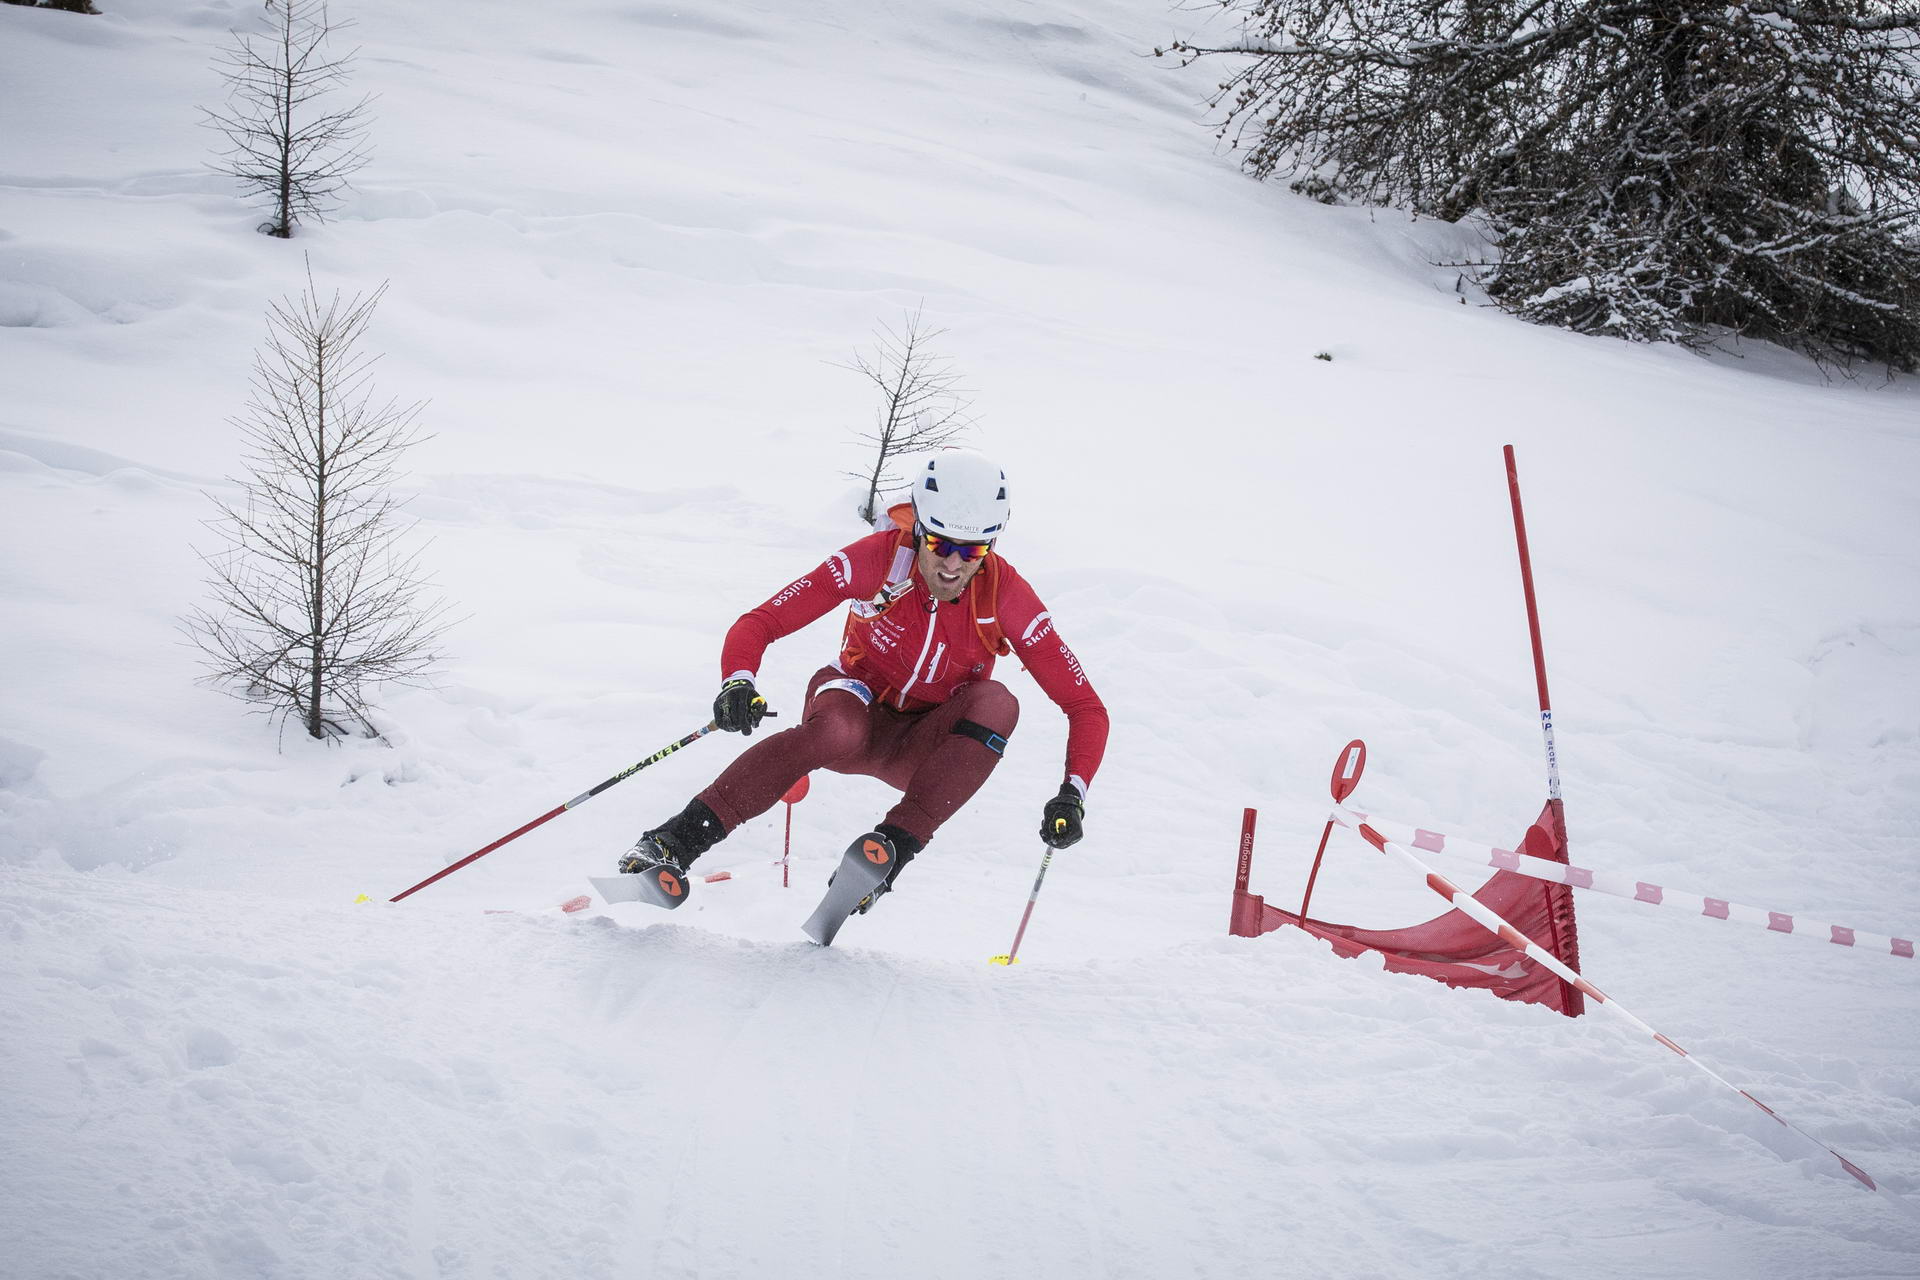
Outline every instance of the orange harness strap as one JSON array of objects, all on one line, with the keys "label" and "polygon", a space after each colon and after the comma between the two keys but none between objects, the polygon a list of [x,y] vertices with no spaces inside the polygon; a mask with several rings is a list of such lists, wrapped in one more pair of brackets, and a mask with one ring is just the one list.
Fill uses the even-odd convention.
[{"label": "orange harness strap", "polygon": [[[983,591],[969,591],[970,619],[976,634],[990,655],[1005,656],[1013,651],[997,617],[1000,573],[998,557],[990,552],[982,569],[987,578]],[[843,630],[840,664],[843,669],[850,669],[861,662],[866,655],[865,630],[873,621],[888,614],[909,593],[901,591],[885,601],[879,612],[865,618],[850,610]],[[911,507],[907,504],[898,504],[889,513],[901,530],[894,551],[912,550],[917,560],[917,539],[911,526]],[[876,699],[883,699],[897,689],[874,689]],[[983,617],[980,607],[982,594],[990,611]]]}]

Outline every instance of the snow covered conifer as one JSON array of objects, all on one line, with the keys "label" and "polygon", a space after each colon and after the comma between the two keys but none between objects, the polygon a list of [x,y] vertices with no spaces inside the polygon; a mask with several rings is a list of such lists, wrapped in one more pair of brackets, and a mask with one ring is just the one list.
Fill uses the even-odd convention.
[{"label": "snow covered conifer", "polygon": [[371,736],[369,689],[382,682],[419,683],[440,660],[443,605],[430,598],[415,554],[402,554],[392,481],[401,452],[420,439],[416,421],[423,404],[375,403],[361,340],[386,286],[343,302],[337,291],[323,303],[309,276],[307,290],[269,306],[269,340],[257,354],[248,414],[234,420],[247,444],[250,478],[239,482],[240,499],[216,502],[219,515],[208,523],[228,541],[224,551],[203,557],[211,568],[212,602],[187,616],[186,631],[205,656],[208,681],[276,716],[294,718],[314,739],[341,735],[357,725]]},{"label": "snow covered conifer", "polygon": [[319,100],[345,83],[354,56],[329,57],[324,50],[332,34],[348,25],[332,23],[325,0],[272,0],[265,9],[270,28],[263,36],[233,31],[233,42],[215,60],[230,88],[227,110],[204,112],[208,124],[222,132],[230,145],[213,167],[239,180],[248,194],[266,198],[273,213],[259,229],[266,234],[287,239],[302,216],[321,217],[334,207],[351,174],[367,163],[365,118],[370,96],[336,110],[324,110]]},{"label": "snow covered conifer", "polygon": [[1910,371],[1920,363],[1920,10],[1893,0],[1221,0],[1242,24],[1234,42],[1172,46],[1187,60],[1224,53],[1246,59],[1213,98],[1224,113],[1219,135],[1247,148],[1245,166],[1259,178],[1282,174],[1310,193],[1400,204],[1450,221],[1479,213],[1497,251],[1479,279],[1498,304],[1529,319],[1628,339],[1701,343],[1717,325],[1846,363],[1863,358]]},{"label": "snow covered conifer", "polygon": [[848,475],[868,486],[859,514],[870,524],[880,516],[880,494],[903,483],[890,467],[903,457],[944,447],[959,439],[970,426],[969,402],[956,385],[960,377],[951,370],[949,358],[935,354],[929,347],[947,331],[926,328],[919,309],[905,316],[901,332],[882,326],[875,352],[870,356],[856,352],[852,363],[845,366],[872,382],[880,394],[873,429],[857,437],[875,448],[870,465]]}]

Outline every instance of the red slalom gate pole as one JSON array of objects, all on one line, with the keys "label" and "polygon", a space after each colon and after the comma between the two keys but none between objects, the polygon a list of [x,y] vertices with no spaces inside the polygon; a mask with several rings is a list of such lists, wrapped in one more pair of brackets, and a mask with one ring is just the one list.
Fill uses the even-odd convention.
[{"label": "red slalom gate pole", "polygon": [[[390,903],[396,903],[473,862],[565,812],[582,804],[628,777],[716,730],[717,724],[710,722],[699,729],[562,804],[389,899]],[[772,717],[775,713],[768,711],[765,716]]]},{"label": "red slalom gate pole", "polygon": [[1257,810],[1244,807],[1238,852],[1235,882],[1228,927],[1229,936],[1255,937],[1260,934],[1264,903],[1262,898],[1249,892]]},{"label": "red slalom gate pole", "polygon": [[[1342,803],[1355,789],[1363,773],[1366,759],[1366,748],[1363,740],[1355,739],[1342,749],[1333,771],[1330,783],[1330,791],[1336,804]],[[1299,914],[1302,921],[1306,920],[1312,891],[1334,823],[1330,818],[1323,831],[1306,886]]]},{"label": "red slalom gate pole", "polygon": [[1504,446],[1504,456],[1517,542],[1536,678],[1548,774],[1549,806],[1555,826],[1554,834],[1564,849],[1567,844],[1567,834],[1540,624],[1514,450],[1511,444]]},{"label": "red slalom gate pole", "polygon": [[1324,828],[1310,871],[1299,912],[1302,922],[1306,919],[1314,885],[1334,823],[1329,819]]},{"label": "red slalom gate pole", "polygon": [[1239,921],[1243,902],[1248,895],[1257,815],[1257,809],[1249,807],[1243,809],[1243,819],[1238,852],[1235,887],[1229,924],[1229,933],[1233,934]]},{"label": "red slalom gate pole", "polygon": [[809,776],[802,775],[788,790],[781,799],[786,804],[785,840],[781,863],[783,888],[789,887],[789,864],[791,845],[792,813],[794,805],[807,796],[810,786]]}]

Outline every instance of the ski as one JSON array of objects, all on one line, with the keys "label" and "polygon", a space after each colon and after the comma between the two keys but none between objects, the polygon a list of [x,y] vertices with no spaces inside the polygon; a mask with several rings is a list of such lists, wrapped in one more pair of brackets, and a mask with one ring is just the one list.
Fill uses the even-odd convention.
[{"label": "ski", "polygon": [[678,908],[686,901],[690,886],[687,877],[667,867],[655,867],[642,872],[603,877],[589,877],[590,883],[606,903],[627,902],[642,902],[668,909]]},{"label": "ski", "polygon": [[[689,879],[675,876],[665,869],[654,872],[616,875],[612,877],[589,877],[590,882],[606,903],[637,901],[672,909],[686,901]],[[702,882],[710,884],[728,881],[734,877],[732,871],[720,871],[698,877]],[[560,906],[563,911],[574,912],[592,904],[591,900],[584,895]],[[665,885],[668,880],[678,881],[680,887],[677,895]]]},{"label": "ski", "polygon": [[847,848],[822,900],[802,929],[810,939],[821,946],[829,946],[839,930],[864,899],[885,883],[896,857],[890,841],[878,833],[869,833],[858,838]]}]

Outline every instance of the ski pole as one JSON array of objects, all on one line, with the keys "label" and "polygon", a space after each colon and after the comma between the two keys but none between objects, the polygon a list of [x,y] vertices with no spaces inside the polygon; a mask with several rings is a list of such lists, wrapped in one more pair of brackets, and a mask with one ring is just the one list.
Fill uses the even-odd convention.
[{"label": "ski pole", "polygon": [[[990,964],[1009,965],[1017,963],[1017,952],[1022,940],[1054,851],[1053,847],[1049,846],[1041,865],[1010,951],[1005,955],[990,957]],[[1064,820],[1058,820],[1060,825],[1064,827]]]},{"label": "ski pole", "polygon": [[[447,876],[565,812],[580,805],[635,773],[653,764],[717,729],[717,723],[711,722],[679,740],[471,854],[445,867],[428,878],[392,897],[389,902],[396,903],[425,887]],[[772,718],[776,713],[769,711],[764,714]]]}]

